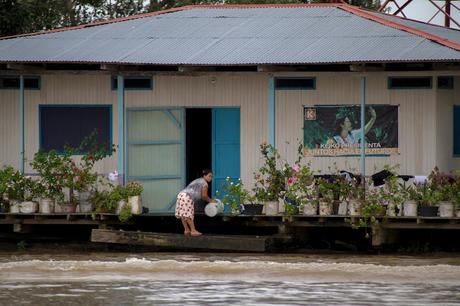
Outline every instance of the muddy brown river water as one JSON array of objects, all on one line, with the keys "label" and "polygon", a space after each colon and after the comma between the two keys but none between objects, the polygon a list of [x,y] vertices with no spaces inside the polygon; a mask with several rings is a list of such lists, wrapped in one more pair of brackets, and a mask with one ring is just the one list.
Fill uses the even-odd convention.
[{"label": "muddy brown river water", "polygon": [[270,255],[171,253],[111,253],[100,252],[79,254],[0,254],[0,305],[460,305],[460,255],[410,256],[318,255],[288,255],[284,254]]}]

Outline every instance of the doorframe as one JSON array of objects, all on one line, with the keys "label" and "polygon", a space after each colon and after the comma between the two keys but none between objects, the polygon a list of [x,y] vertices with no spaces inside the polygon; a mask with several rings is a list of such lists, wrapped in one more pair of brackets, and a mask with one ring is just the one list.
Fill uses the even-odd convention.
[{"label": "doorframe", "polygon": [[[239,143],[240,149],[239,156],[240,154],[239,174],[240,178],[241,176],[241,125],[241,106],[220,106],[218,107],[212,107],[211,110],[216,109],[238,109],[239,111],[239,115],[240,119],[239,126],[240,133],[238,137],[239,137]],[[212,145],[212,171],[215,171],[216,165],[216,159],[214,145]],[[212,124],[211,143],[213,144],[214,139],[215,135],[214,122],[214,117],[212,114]],[[211,197],[214,196],[212,189],[211,191]],[[213,189],[214,188],[218,187],[215,185],[213,185]]]}]

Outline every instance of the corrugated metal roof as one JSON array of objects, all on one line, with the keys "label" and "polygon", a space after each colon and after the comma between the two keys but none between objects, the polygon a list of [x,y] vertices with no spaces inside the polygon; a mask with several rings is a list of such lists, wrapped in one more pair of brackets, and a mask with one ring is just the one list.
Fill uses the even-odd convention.
[{"label": "corrugated metal roof", "polygon": [[[450,48],[421,36],[365,18],[346,10],[341,9],[340,5],[325,6],[274,7],[222,8],[215,7],[209,8],[200,7],[140,18],[36,35],[0,40],[0,62],[37,62],[155,64],[182,65],[239,65],[262,64],[298,64],[413,61],[460,61],[460,51]],[[425,25],[419,29],[439,36],[448,35],[452,41],[460,42],[460,32],[446,29],[426,29]],[[412,21],[405,26],[412,26]]]},{"label": "corrugated metal roof", "polygon": [[372,14],[379,17],[384,18],[390,21],[396,22],[406,26],[414,28],[425,32],[445,38],[460,44],[460,30],[445,27],[426,23],[419,21],[408,19],[386,14],[375,12],[369,12]]}]

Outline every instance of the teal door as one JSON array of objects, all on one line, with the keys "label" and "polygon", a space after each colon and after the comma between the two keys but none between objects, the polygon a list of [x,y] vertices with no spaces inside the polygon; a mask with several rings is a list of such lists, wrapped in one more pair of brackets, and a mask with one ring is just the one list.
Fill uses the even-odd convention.
[{"label": "teal door", "polygon": [[222,186],[228,176],[233,180],[237,180],[240,176],[240,108],[216,108],[212,110],[212,168],[214,176],[212,184],[212,196],[215,196],[216,190],[222,190]]},{"label": "teal door", "polygon": [[144,191],[142,195],[143,206],[148,207],[150,212],[157,213],[174,213],[175,197],[185,184],[184,133],[184,113],[183,109],[174,108],[162,109],[138,108],[128,109],[126,117],[127,153],[127,181],[140,181],[144,187]]}]

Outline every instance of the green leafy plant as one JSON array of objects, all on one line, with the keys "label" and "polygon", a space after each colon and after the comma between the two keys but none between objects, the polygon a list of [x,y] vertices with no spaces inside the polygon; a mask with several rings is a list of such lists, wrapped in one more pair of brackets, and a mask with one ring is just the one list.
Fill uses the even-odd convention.
[{"label": "green leafy plant", "polygon": [[121,210],[118,217],[121,222],[125,222],[129,221],[132,217],[131,205],[129,205],[128,203],[124,205]]},{"label": "green leafy plant", "polygon": [[253,202],[253,198],[250,194],[249,191],[244,188],[244,184],[240,178],[236,183],[229,177],[227,177],[224,184],[222,188],[222,193],[218,191],[218,195],[223,194],[222,201],[233,213],[240,212],[240,204],[247,204]]},{"label": "green leafy plant", "polygon": [[253,191],[257,200],[262,202],[271,201],[276,201],[280,198],[283,198],[286,191],[286,180],[292,176],[291,167],[286,163],[282,163],[281,158],[277,150],[270,144],[264,143],[260,145],[260,151],[264,162],[257,172],[254,173],[255,185]]},{"label": "green leafy plant", "polygon": [[378,190],[380,198],[383,204],[388,205],[388,207],[392,208],[396,210],[399,207],[402,209],[402,205],[408,198],[408,194],[405,189],[403,184],[399,183],[397,175],[391,175],[385,179],[384,187]]},{"label": "green leafy plant", "polygon": [[6,197],[10,200],[29,201],[33,199],[39,190],[39,186],[36,181],[32,180],[29,176],[28,178],[10,166],[8,166],[2,170],[0,175],[1,183],[2,194],[7,196]]},{"label": "green leafy plant", "polygon": [[140,196],[142,193],[144,188],[143,187],[140,183],[133,181],[130,182],[129,181],[125,188],[127,197],[136,196]]},{"label": "green leafy plant", "polygon": [[40,185],[38,197],[55,199],[63,202],[64,198],[64,195],[62,191],[64,187],[63,177],[64,169],[63,171],[64,163],[64,159],[55,151],[53,150],[48,152],[40,151],[35,154],[33,160],[30,164],[33,168],[40,175],[39,184]]},{"label": "green leafy plant", "polygon": [[409,189],[409,198],[412,200],[417,201],[420,205],[431,206],[436,204],[439,200],[438,195],[433,189],[426,185],[422,184],[417,184],[415,185]]},{"label": "green leafy plant", "polygon": [[[92,172],[95,163],[112,154],[115,150],[114,146],[109,150],[106,145],[97,144],[97,132],[92,132],[89,136],[85,138],[77,148],[73,148],[66,146],[63,152],[58,152],[54,150],[46,151],[38,151],[35,155],[31,165],[40,175],[40,179],[42,196],[57,199],[62,202],[64,199],[63,191],[66,187],[69,191],[68,198],[70,203],[75,205],[79,203],[74,191],[85,192],[97,183],[97,174]],[[72,156],[85,152],[82,156],[80,161],[76,162]]]},{"label": "green leafy plant", "polygon": [[318,199],[321,199],[330,203],[334,202],[335,195],[339,190],[340,185],[339,185],[334,182],[330,182],[327,180],[323,178],[318,178],[316,181],[317,195]]},{"label": "green leafy plant", "polygon": [[440,172],[439,168],[435,167],[430,174],[428,178],[428,188],[432,189],[433,195],[437,201],[444,201],[453,202],[456,196],[458,190],[456,184],[456,177],[452,174],[448,174]]},{"label": "green leafy plant", "polygon": [[117,206],[118,202],[118,196],[116,195],[114,196],[111,191],[98,191],[96,190],[92,195],[89,200],[95,207],[95,211],[98,213],[107,213],[114,212]]},{"label": "green leafy plant", "polygon": [[7,197],[9,196],[8,193],[13,177],[16,173],[13,167],[9,166],[7,166],[0,169],[0,197],[3,198],[4,196]]},{"label": "green leafy plant", "polygon": [[365,200],[361,202],[363,203],[361,210],[361,216],[358,220],[357,227],[365,227],[374,226],[379,223],[377,217],[382,217],[385,212],[385,208],[382,204],[378,191],[373,191],[368,193]]}]

